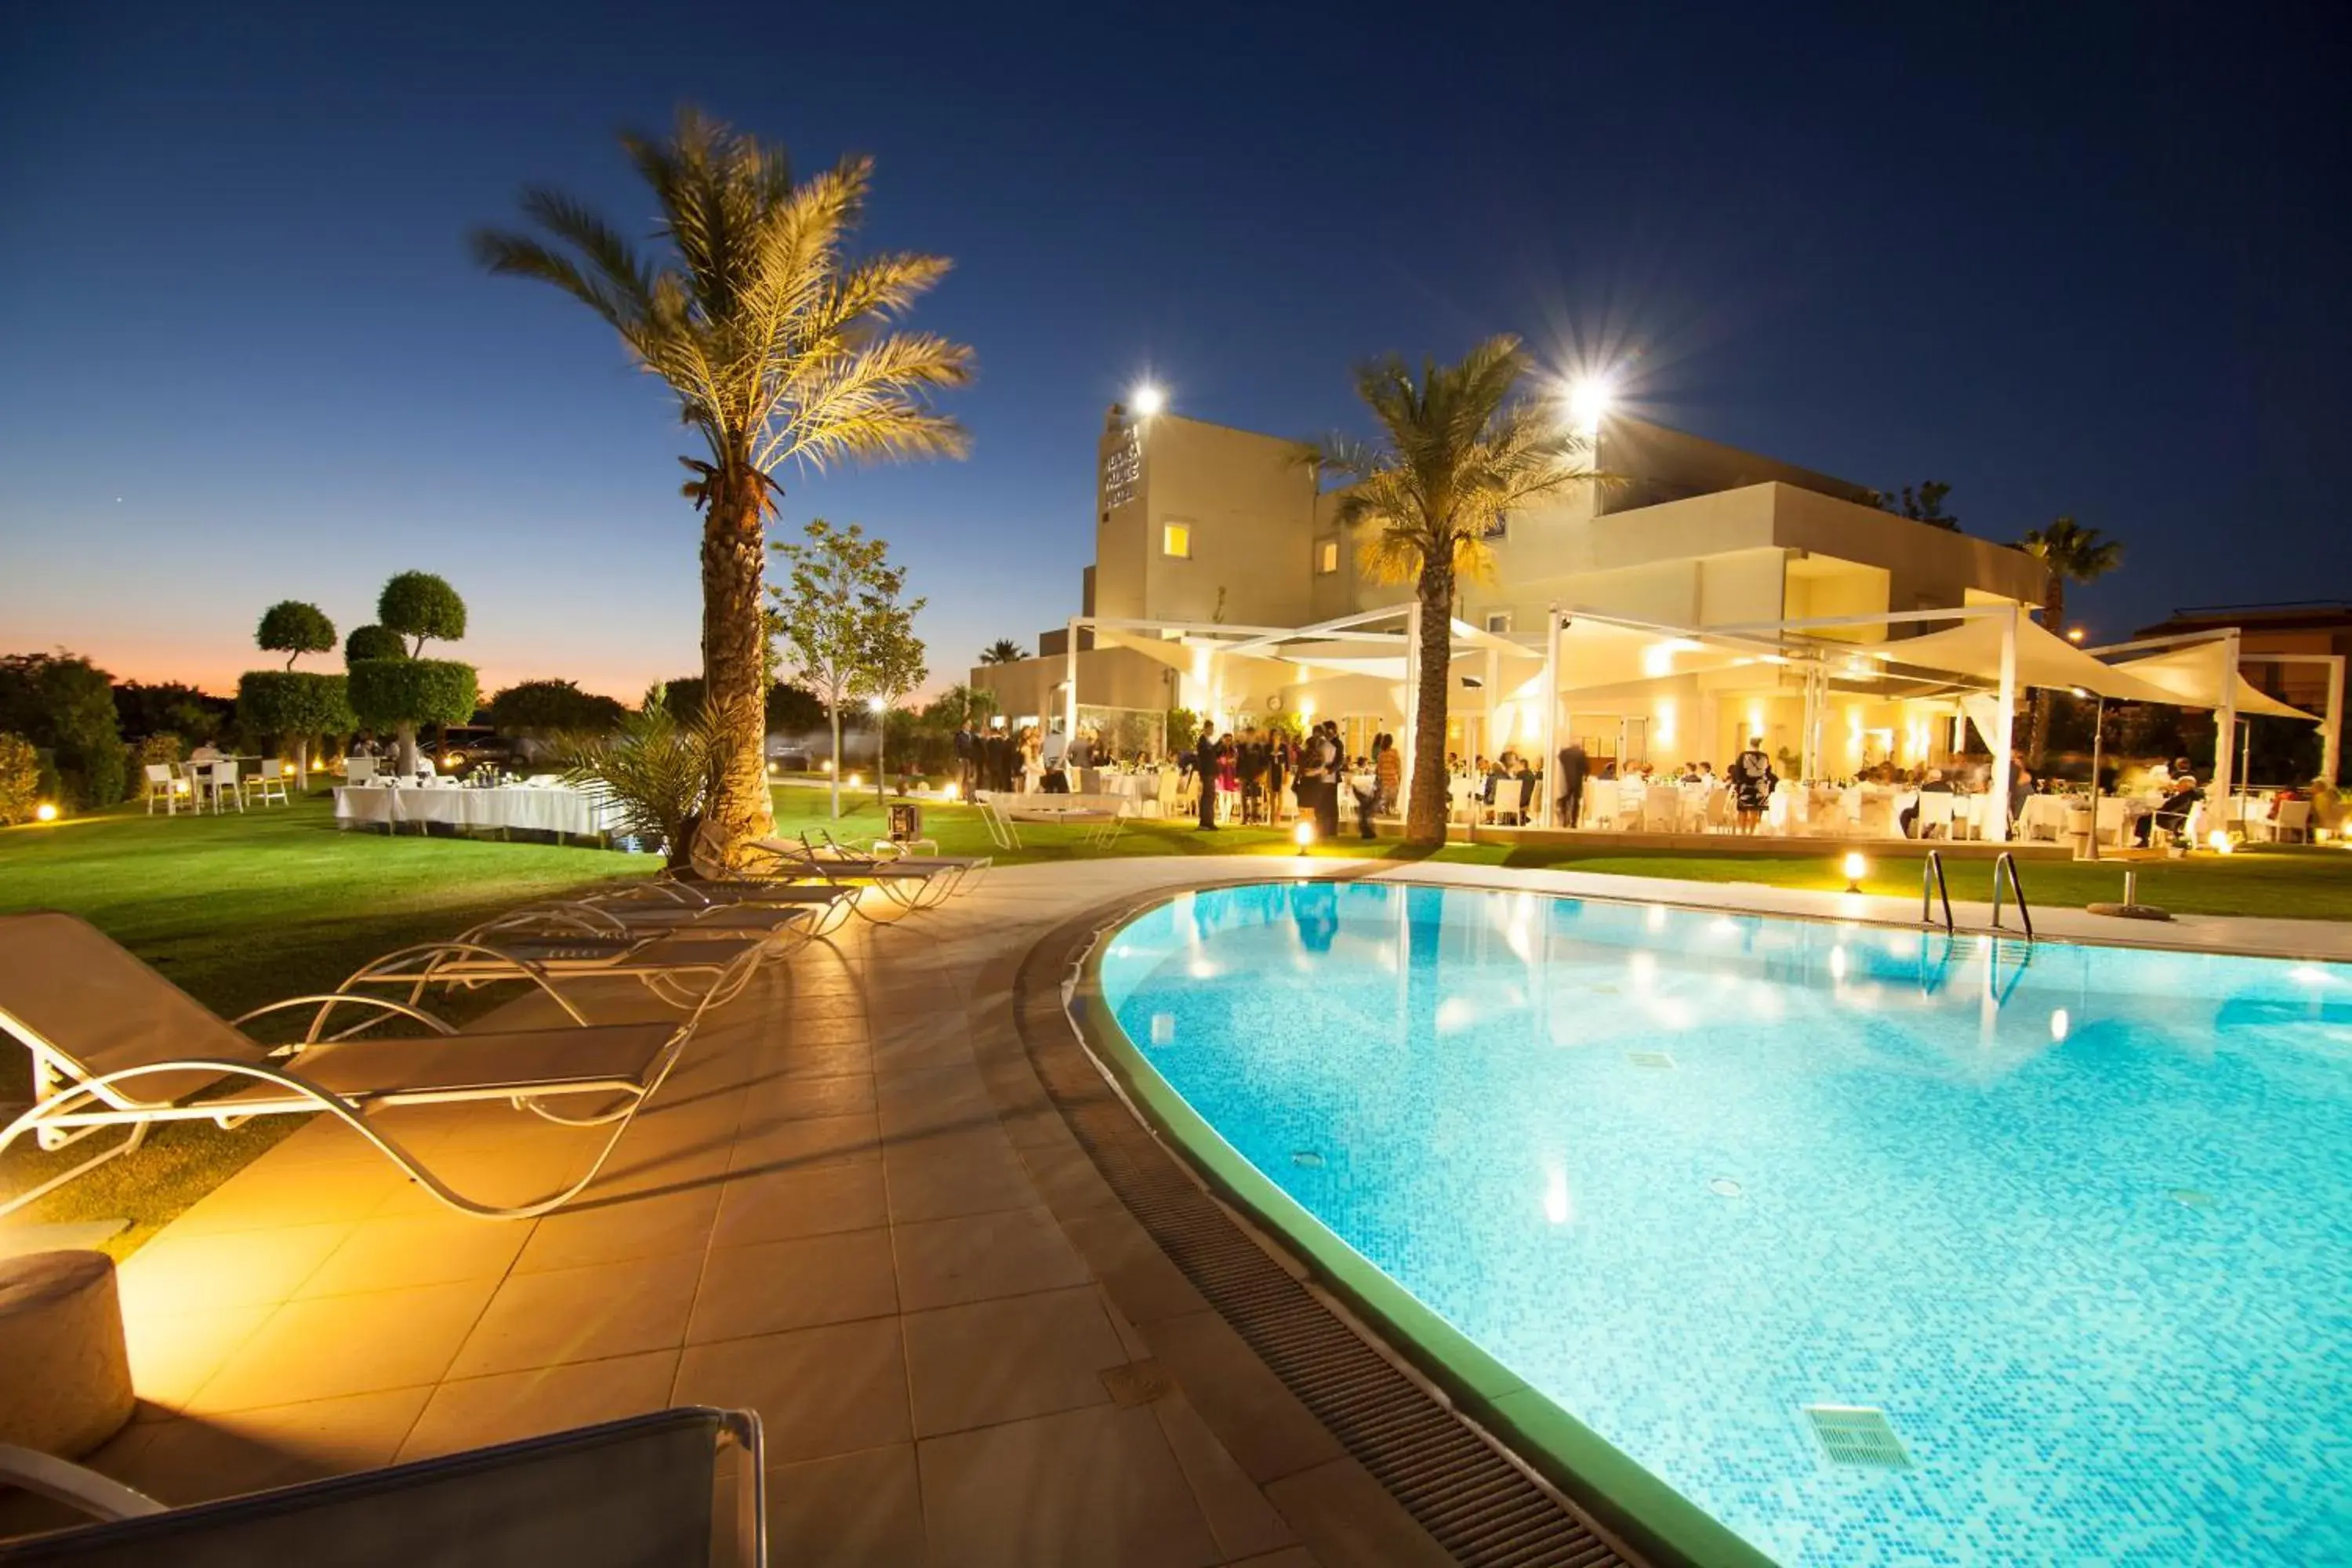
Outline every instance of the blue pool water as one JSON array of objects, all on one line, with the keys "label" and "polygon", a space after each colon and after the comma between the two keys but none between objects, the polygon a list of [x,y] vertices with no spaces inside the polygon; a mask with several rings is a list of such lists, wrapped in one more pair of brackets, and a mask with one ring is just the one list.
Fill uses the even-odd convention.
[{"label": "blue pool water", "polygon": [[[1146,912],[1112,936],[1101,969],[1106,998],[1139,1051],[1226,1141],[1353,1248],[1551,1399],[1782,1564],[2352,1564],[2352,974],[2343,966],[1979,939],[1494,892],[1303,882],[1200,891]],[[1908,1468],[1832,1462],[1809,1405],[1882,1410]]]}]

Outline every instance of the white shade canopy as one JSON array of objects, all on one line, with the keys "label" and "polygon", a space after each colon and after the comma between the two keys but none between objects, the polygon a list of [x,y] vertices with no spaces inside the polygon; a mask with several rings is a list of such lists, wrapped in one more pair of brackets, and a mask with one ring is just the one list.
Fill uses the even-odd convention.
[{"label": "white shade canopy", "polygon": [[2219,709],[2227,680],[2232,706],[2238,714],[2291,718],[2316,723],[2316,717],[2267,696],[2230,666],[2228,647],[2219,639],[2119,661],[2113,667],[2177,694],[2169,700],[2188,705]]},{"label": "white shade canopy", "polygon": [[[2021,616],[2016,622],[2016,679],[2021,686],[2066,690],[2076,689],[2120,701],[2180,703],[2187,700],[2173,690],[2121,668],[2106,664]],[[1948,630],[1863,647],[1856,651],[1875,659],[1996,683],[2000,679],[2004,628],[2002,616],[1980,616],[1966,619]]]}]

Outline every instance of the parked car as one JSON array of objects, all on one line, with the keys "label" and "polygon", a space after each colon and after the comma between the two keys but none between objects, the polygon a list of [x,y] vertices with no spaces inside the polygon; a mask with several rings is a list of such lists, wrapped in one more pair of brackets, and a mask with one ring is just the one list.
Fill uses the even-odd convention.
[{"label": "parked car", "polygon": [[509,772],[517,768],[522,760],[516,742],[484,726],[451,726],[429,750],[437,771],[447,776],[463,777],[479,766]]}]

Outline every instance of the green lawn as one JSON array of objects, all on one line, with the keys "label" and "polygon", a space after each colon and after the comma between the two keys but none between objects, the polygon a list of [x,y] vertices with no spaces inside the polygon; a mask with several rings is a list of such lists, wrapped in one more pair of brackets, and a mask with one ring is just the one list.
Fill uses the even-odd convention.
[{"label": "green lawn", "polygon": [[[56,826],[0,830],[0,910],[58,909],[82,915],[226,1016],[289,995],[331,988],[367,959],[405,943],[452,934],[493,912],[569,889],[651,873],[653,858],[586,848],[335,829],[324,790],[289,808],[221,817],[148,817],[132,809]],[[126,1251],[296,1123],[285,1118],[228,1133],[190,1123],[160,1131],[142,1151],[37,1205],[26,1219],[131,1218],[113,1249]],[[2140,865],[2140,899],[2182,912],[2352,919],[2352,853],[2327,847],[2279,849]],[[1083,828],[1023,826],[1023,850],[997,852],[970,808],[926,806],[925,829],[948,854],[993,854],[1006,865],[1114,855],[1296,855],[1287,831],[1234,828],[1202,835],[1182,821],[1133,824],[1108,852],[1085,848]],[[1834,890],[1844,883],[1832,853],[1724,856],[1591,848],[1537,851],[1486,844],[1447,846],[1430,858]],[[885,814],[870,792],[845,795],[845,820],[832,822],[822,786],[788,784],[776,791],[779,829],[788,834],[830,826],[846,839],[881,832]],[[2034,861],[2024,868],[2027,889],[2037,906],[2075,905],[2120,896],[2121,867]],[[1908,897],[1918,890],[1917,860],[1877,858],[1864,885],[1872,892]],[[1990,863],[1960,860],[1948,868],[1955,899],[1989,897]],[[1312,852],[1410,859],[1421,855],[1389,838],[1368,846],[1350,835]],[[26,1058],[0,1050],[0,1103],[26,1097]],[[54,1158],[13,1152],[0,1159],[0,1192],[13,1188]]]}]

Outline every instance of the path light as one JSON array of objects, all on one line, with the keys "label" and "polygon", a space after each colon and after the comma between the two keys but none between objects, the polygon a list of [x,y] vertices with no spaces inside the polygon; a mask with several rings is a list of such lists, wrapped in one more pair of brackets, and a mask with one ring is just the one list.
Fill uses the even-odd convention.
[{"label": "path light", "polygon": [[2209,847],[2217,853],[2226,855],[2233,853],[2234,846],[2227,832],[2217,827],[2209,834]]},{"label": "path light", "polygon": [[58,817],[58,808],[54,803],[41,802],[37,805],[35,815],[36,820],[44,824],[55,822]]},{"label": "path light", "polygon": [[1148,383],[1138,386],[1130,396],[1130,406],[1137,415],[1149,418],[1162,412],[1166,404],[1165,393],[1159,386]]},{"label": "path light", "polygon": [[1868,864],[1864,856],[1859,851],[1850,851],[1843,858],[1843,869],[1847,880],[1846,892],[1855,894],[1863,892],[1860,883],[1863,877],[1867,873]]},{"label": "path light", "polygon": [[945,800],[953,801],[960,797],[960,784],[951,780],[942,785],[942,796]]},{"label": "path light", "polygon": [[298,770],[295,764],[289,762],[281,763],[281,777],[294,777]]},{"label": "path light", "polygon": [[884,699],[879,696],[869,698],[867,705],[869,711],[877,714],[884,712],[887,705]]},{"label": "path light", "polygon": [[2066,638],[2069,642],[2079,645],[2084,641],[2086,634],[2085,628],[2079,626],[2068,628],[2065,634]]},{"label": "path light", "polygon": [[861,780],[859,774],[852,773],[846,776],[845,783],[846,786],[853,789],[860,786]]},{"label": "path light", "polygon": [[1301,820],[1295,826],[1293,836],[1298,855],[1306,855],[1316,840],[1316,828],[1312,821]]}]

